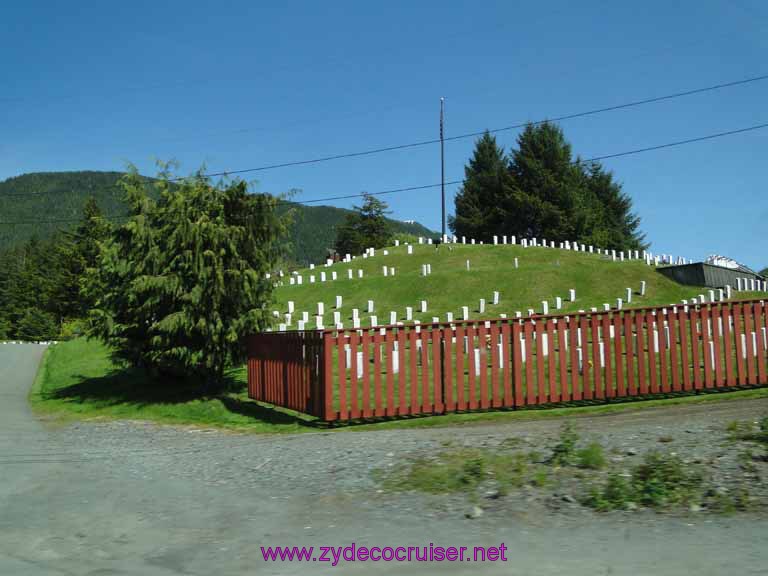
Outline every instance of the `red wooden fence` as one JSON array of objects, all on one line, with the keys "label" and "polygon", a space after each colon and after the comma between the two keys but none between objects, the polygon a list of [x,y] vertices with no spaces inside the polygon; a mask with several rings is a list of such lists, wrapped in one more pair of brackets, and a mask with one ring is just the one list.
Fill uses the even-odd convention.
[{"label": "red wooden fence", "polygon": [[417,415],[606,399],[768,384],[768,305],[763,301],[744,301],[688,306],[638,308],[591,313],[537,316],[527,318],[461,321],[446,323],[378,327],[372,328],[258,334],[249,339],[249,393],[252,398],[310,414],[327,421]]}]

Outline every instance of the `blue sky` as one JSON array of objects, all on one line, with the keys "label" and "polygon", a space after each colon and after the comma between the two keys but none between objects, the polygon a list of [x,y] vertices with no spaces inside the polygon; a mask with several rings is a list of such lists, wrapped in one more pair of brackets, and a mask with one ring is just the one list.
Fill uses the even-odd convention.
[{"label": "blue sky", "polygon": [[[205,164],[210,171],[231,170],[437,138],[439,97],[446,97],[446,135],[505,126],[768,73],[768,3],[760,1],[724,2],[383,2],[143,2],[30,2],[5,4],[0,25],[0,179],[28,172],[63,170],[121,170],[129,160],[145,173],[153,173],[154,159],[178,159],[187,173]],[[765,178],[768,129],[605,162],[634,200],[653,250],[699,259],[711,253],[727,254],[755,267],[768,266],[768,205]],[[576,153],[591,157],[768,122],[768,81],[562,123]],[[300,200],[440,182],[439,147],[431,146],[359,158],[255,173],[256,189],[273,192],[301,189]],[[439,230],[439,189],[386,196],[396,219],[415,219]],[[465,140],[446,143],[446,179],[460,179],[474,142]],[[516,131],[497,135],[505,149],[515,144]]]}]

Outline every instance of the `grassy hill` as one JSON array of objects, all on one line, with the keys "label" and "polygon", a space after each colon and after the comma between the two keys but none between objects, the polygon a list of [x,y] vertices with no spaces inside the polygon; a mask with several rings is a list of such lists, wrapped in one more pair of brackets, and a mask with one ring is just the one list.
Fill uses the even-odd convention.
[{"label": "grassy hill", "polygon": [[[80,171],[76,172],[52,172],[28,174],[8,179],[0,183],[0,249],[10,247],[28,240],[34,235],[41,239],[49,238],[58,231],[73,226],[80,217],[85,200],[90,196],[94,196],[103,212],[108,215],[122,215],[126,211],[116,184],[122,173],[110,172]],[[345,209],[326,206],[307,206],[295,204],[296,216],[290,235],[292,246],[291,255],[294,261],[304,263],[324,261],[326,257],[326,249],[332,245],[336,234],[336,228],[350,211]],[[422,225],[390,220],[395,232],[421,235],[436,235]],[[3,224],[19,221],[19,224]],[[54,221],[47,224],[40,221]]]},{"label": "grassy hill", "polygon": [[[358,307],[362,326],[370,325],[366,301],[373,300],[379,324],[389,324],[390,311],[396,311],[398,321],[405,321],[405,306],[414,307],[414,319],[429,321],[435,316],[445,321],[447,312],[453,312],[455,319],[461,319],[461,306],[470,306],[470,318],[492,318],[504,313],[512,317],[517,310],[525,314],[529,307],[541,313],[543,299],[549,302],[550,313],[555,313],[555,296],[563,298],[563,312],[602,307],[604,302],[615,306],[617,297],[625,298],[626,287],[634,291],[630,306],[665,305],[707,293],[707,289],[680,285],[658,273],[642,261],[613,262],[603,256],[545,248],[524,248],[520,246],[454,246],[450,252],[444,245],[437,252],[434,246],[416,244],[413,255],[407,255],[405,246],[390,249],[387,257],[379,249],[373,258],[357,258],[352,263],[299,271],[303,278],[303,285],[284,285],[277,289],[277,302],[273,309],[285,314],[288,300],[296,302],[290,330],[295,328],[302,311],[309,312],[310,322],[306,327],[313,328],[318,301],[325,305],[324,326],[332,326],[336,294],[344,297],[341,318],[346,328],[352,326],[352,309]],[[426,277],[421,276],[421,264],[431,264],[432,274]],[[383,265],[395,268],[395,277],[383,277]],[[481,315],[478,311],[480,297],[486,299],[486,312]],[[419,311],[419,300],[427,300],[428,308],[426,314]],[[496,307],[492,303],[493,291],[500,291],[500,302]],[[576,302],[568,302],[568,290],[576,289]],[[643,279],[647,284],[645,297],[639,295],[640,283]],[[319,283],[320,271],[326,271],[328,282]],[[355,278],[349,281],[347,274],[349,267],[355,271]],[[357,279],[357,269],[364,269],[364,278]],[[331,271],[337,271],[338,280],[330,281]],[[734,293],[734,297],[745,298],[747,293]],[[309,283],[310,274],[317,276],[314,284]],[[514,258],[518,258],[519,268],[514,269]],[[466,270],[466,260],[470,260],[470,271]]]}]

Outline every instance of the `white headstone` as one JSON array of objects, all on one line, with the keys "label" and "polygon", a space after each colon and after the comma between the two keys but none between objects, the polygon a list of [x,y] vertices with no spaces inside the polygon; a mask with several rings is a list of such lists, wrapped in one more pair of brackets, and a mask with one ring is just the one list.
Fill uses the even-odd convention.
[{"label": "white headstone", "polygon": [[318,302],[317,305],[317,315],[319,316],[323,316],[324,314],[324,303],[320,302]]},{"label": "white headstone", "polygon": [[493,305],[498,305],[500,296],[498,291],[494,291],[493,294]]},{"label": "white headstone", "polygon": [[295,305],[294,301],[288,301],[287,304],[287,309],[288,313],[293,313],[295,310]]},{"label": "white headstone", "polygon": [[485,311],[485,299],[480,299],[479,302],[479,313],[483,314]]},{"label": "white headstone", "polygon": [[373,326],[377,326],[378,324],[377,316],[375,315],[371,315],[370,318],[370,325]]},{"label": "white headstone", "polygon": [[546,300],[541,302],[542,306],[542,314],[546,315],[549,313],[548,300],[547,302]]},{"label": "white headstone", "polygon": [[425,300],[421,300],[420,303],[420,312],[422,313],[426,313],[427,311],[427,301]]},{"label": "white headstone", "polygon": [[391,311],[390,314],[390,324],[394,325],[395,324],[397,323],[397,312],[395,311]]},{"label": "white headstone", "polygon": [[562,307],[562,298],[558,296],[555,299],[555,309],[560,310]]},{"label": "white headstone", "polygon": [[364,273],[362,269],[358,269],[358,278],[363,278],[363,275]]},{"label": "white headstone", "polygon": [[367,311],[370,315],[370,313],[374,312],[374,301],[372,300],[368,300],[367,303]]},{"label": "white headstone", "polygon": [[413,308],[411,307],[406,307],[406,320],[408,321],[412,321],[413,317]]},{"label": "white headstone", "polygon": [[630,288],[626,288],[626,301],[628,304],[632,302],[632,289]]},{"label": "white headstone", "polygon": [[464,320],[468,320],[469,318],[469,307],[467,306],[463,306],[462,309],[462,319]]},{"label": "white headstone", "polygon": [[575,289],[569,289],[569,298],[570,302],[575,302],[576,298],[576,293]]},{"label": "white headstone", "polygon": [[409,244],[407,247],[407,254],[413,254],[413,246]]},{"label": "white headstone", "polygon": [[645,296],[646,290],[646,281],[641,281],[640,284],[640,294],[641,296]]},{"label": "white headstone", "polygon": [[303,320],[299,320],[297,323],[297,329],[300,331],[304,331],[306,322]]}]

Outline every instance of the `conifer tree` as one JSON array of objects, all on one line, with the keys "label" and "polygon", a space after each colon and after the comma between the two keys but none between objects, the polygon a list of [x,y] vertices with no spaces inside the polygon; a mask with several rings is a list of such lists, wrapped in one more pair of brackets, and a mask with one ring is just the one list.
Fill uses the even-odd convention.
[{"label": "conifer tree", "polygon": [[335,244],[336,251],[340,254],[359,254],[369,247],[380,248],[391,244],[393,240],[393,233],[386,217],[388,205],[374,196],[366,194],[362,206],[355,206],[353,212],[348,214],[343,224],[339,227]]},{"label": "conifer tree", "polygon": [[[95,299],[90,333],[112,345],[117,356],[133,364],[180,376],[198,375],[208,385],[221,385],[227,367],[244,361],[244,337],[269,326],[268,306],[272,299],[273,283],[265,274],[274,270],[280,260],[285,222],[275,211],[277,200],[269,195],[248,195],[246,183],[238,181],[214,184],[200,174],[174,183],[165,169],[155,183],[150,184],[138,177],[134,170],[122,181],[132,216],[126,224],[117,228],[112,238],[102,244],[99,266],[88,274],[87,294]],[[147,191],[148,186],[156,186],[158,199],[154,202]]]},{"label": "conifer tree", "polygon": [[498,146],[495,137],[486,132],[476,143],[473,155],[465,169],[465,180],[455,198],[455,214],[449,218],[449,224],[454,234],[488,242],[493,235],[499,233],[504,227],[512,193],[512,182],[507,169],[507,159],[502,148]]},{"label": "conifer tree", "polygon": [[89,197],[83,208],[82,220],[72,232],[65,233],[62,239],[57,245],[62,268],[62,277],[57,292],[57,297],[60,302],[60,309],[62,317],[75,318],[81,318],[85,317],[92,303],[84,294],[81,289],[85,274],[88,269],[96,266],[99,253],[99,244],[107,239],[112,230],[108,221],[104,218],[94,197]]}]

